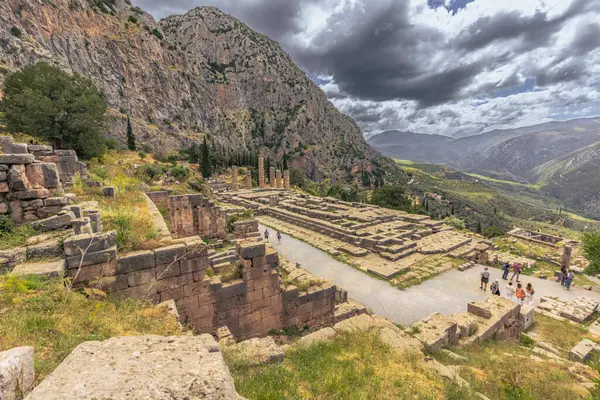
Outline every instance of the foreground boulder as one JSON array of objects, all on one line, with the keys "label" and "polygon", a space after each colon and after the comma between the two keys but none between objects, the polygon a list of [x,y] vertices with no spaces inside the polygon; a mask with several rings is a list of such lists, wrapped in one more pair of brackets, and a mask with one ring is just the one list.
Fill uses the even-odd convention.
[{"label": "foreground boulder", "polygon": [[47,377],[27,398],[27,400],[90,399],[166,400],[175,399],[238,399],[234,383],[217,344],[211,335],[166,337],[156,336],[126,337],[112,338],[102,342],[86,342],[78,346],[52,374]]},{"label": "foreground boulder", "polygon": [[35,384],[34,357],[34,349],[31,347],[20,347],[5,351],[0,353],[0,400],[14,400],[21,399],[31,391]]}]

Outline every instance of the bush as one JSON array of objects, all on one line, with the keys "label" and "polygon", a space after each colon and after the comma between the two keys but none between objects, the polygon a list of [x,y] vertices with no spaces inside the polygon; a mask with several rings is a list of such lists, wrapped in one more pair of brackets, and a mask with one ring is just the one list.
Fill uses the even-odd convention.
[{"label": "bush", "polygon": [[132,15],[131,14],[128,18],[128,22],[130,22],[136,24],[138,23],[138,18],[136,16]]},{"label": "bush", "polygon": [[138,155],[141,159],[145,159],[146,155],[146,153],[142,151],[140,151],[139,153],[138,151]]},{"label": "bush", "polygon": [[159,176],[166,172],[167,172],[167,168],[163,166],[157,164],[151,165],[152,164],[147,164],[138,168],[136,174],[142,178],[145,182],[150,183],[154,180]]},{"label": "bush", "polygon": [[381,207],[387,208],[407,211],[411,209],[411,202],[404,194],[404,190],[402,187],[385,185],[374,190],[371,200],[371,203]]},{"label": "bush", "polygon": [[153,28],[155,29],[152,29],[151,33],[159,39],[161,40],[163,39],[163,35],[159,29],[157,28]]},{"label": "bush", "polygon": [[172,167],[169,172],[171,176],[179,181],[183,181],[184,180],[189,176],[190,172],[189,168],[188,168],[184,166],[178,165]]},{"label": "bush", "polygon": [[454,216],[448,216],[444,221],[444,223],[454,228],[459,230],[463,230],[466,229],[466,225],[464,221]]},{"label": "bush", "polygon": [[45,62],[40,62],[9,75],[4,82],[4,95],[2,103],[6,125],[9,131],[20,132],[48,141],[56,148],[76,150],[80,157],[86,159],[103,156],[107,149],[103,133],[104,114],[107,108],[106,99],[90,79],[75,74],[71,75]]},{"label": "bush", "polygon": [[0,216],[0,235],[12,232],[14,227],[13,223],[10,217],[5,215],[1,215],[3,216]]},{"label": "bush", "polygon": [[483,236],[489,239],[504,236],[505,232],[494,226],[488,226],[483,232]]},{"label": "bush", "polygon": [[14,26],[10,29],[11,34],[16,37],[19,38],[21,38],[22,34],[22,32],[18,27]]},{"label": "bush", "polygon": [[111,150],[117,150],[121,149],[121,146],[118,141],[114,138],[107,138],[105,142],[108,149]]},{"label": "bush", "polygon": [[582,247],[584,256],[588,259],[590,263],[585,272],[585,274],[592,275],[600,273],[600,232],[588,232],[583,234],[582,239]]}]

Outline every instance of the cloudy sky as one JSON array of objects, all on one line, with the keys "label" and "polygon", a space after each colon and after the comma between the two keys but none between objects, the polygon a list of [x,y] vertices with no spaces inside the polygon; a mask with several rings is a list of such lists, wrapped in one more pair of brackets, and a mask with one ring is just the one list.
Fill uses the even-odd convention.
[{"label": "cloudy sky", "polygon": [[202,5],[214,5],[242,20],[252,28],[276,39],[314,81],[320,85],[337,107],[354,118],[367,135],[391,129],[462,136],[498,128],[509,128],[565,119],[600,115],[600,0],[168,0],[133,0],[158,19]]}]

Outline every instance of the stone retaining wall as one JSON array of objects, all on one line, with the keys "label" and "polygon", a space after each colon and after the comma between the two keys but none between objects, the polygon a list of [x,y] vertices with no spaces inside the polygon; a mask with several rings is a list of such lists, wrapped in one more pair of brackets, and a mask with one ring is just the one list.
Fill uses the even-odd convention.
[{"label": "stone retaining wall", "polygon": [[242,264],[242,278],[226,283],[215,277],[209,278],[205,272],[210,265],[207,247],[199,237],[182,239],[179,244],[147,251],[140,251],[119,255],[115,243],[115,231],[97,235],[77,235],[64,242],[67,274],[73,281],[75,287],[92,287],[129,297],[148,298],[156,303],[174,299],[182,322],[188,323],[201,333],[214,333],[220,326],[227,326],[236,337],[254,337],[266,335],[268,331],[293,326],[321,326],[333,323],[337,288],[328,283],[301,293],[295,286],[285,287],[278,271],[279,258],[277,253],[260,242],[249,242],[238,245],[237,251]]}]

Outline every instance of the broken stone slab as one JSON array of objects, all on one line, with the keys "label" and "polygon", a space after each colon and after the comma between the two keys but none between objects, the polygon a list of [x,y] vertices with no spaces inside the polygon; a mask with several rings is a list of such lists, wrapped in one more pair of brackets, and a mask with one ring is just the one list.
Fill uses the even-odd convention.
[{"label": "broken stone slab", "polygon": [[430,357],[425,357],[425,366],[429,368],[444,378],[451,381],[455,381],[459,386],[464,387],[469,387],[469,383],[459,376],[457,369],[450,368],[442,364],[436,360]]},{"label": "broken stone slab", "polygon": [[12,165],[27,164],[32,164],[35,160],[35,156],[31,154],[0,154],[0,164]]},{"label": "broken stone slab", "polygon": [[421,341],[428,352],[435,352],[445,347],[449,347],[457,344],[459,336],[457,333],[458,329],[458,324],[450,318],[439,313],[434,313],[413,325],[411,329],[414,333],[414,337]]},{"label": "broken stone slab", "polygon": [[423,345],[420,341],[412,337],[407,333],[396,327],[393,328],[389,327],[384,327],[379,332],[379,339],[396,351],[402,353],[408,353],[422,355]]},{"label": "broken stone slab", "polygon": [[284,351],[277,345],[272,337],[268,336],[264,338],[256,338],[244,341],[231,346],[234,356],[239,358],[251,366],[256,366],[273,363],[281,363],[284,359]]},{"label": "broken stone slab", "polygon": [[580,342],[569,351],[568,359],[574,361],[583,362],[587,361],[591,357],[594,352],[599,352],[600,348],[597,344],[588,339],[584,339]]},{"label": "broken stone slab", "polygon": [[26,166],[26,174],[31,187],[35,189],[46,188],[58,188],[60,185],[59,173],[55,163],[34,163]]},{"label": "broken stone slab", "polygon": [[441,349],[440,352],[445,355],[451,359],[456,362],[468,362],[468,359],[465,357],[455,353],[447,349]]},{"label": "broken stone slab", "polygon": [[523,327],[523,331],[525,331],[534,324],[534,308],[531,306],[524,305],[522,306],[521,307],[521,315],[524,321]]},{"label": "broken stone slab", "polygon": [[266,253],[266,247],[264,243],[242,243],[239,248],[239,253],[242,259],[252,259],[258,257],[264,256]]},{"label": "broken stone slab", "polygon": [[5,400],[19,400],[31,392],[35,384],[34,355],[34,349],[31,347],[19,347],[6,351],[0,352],[0,399]]},{"label": "broken stone slab", "polygon": [[69,211],[68,213],[61,215],[54,216],[49,218],[37,221],[32,223],[33,230],[44,232],[68,228],[72,225],[72,220],[75,219],[75,215]]},{"label": "broken stone slab", "polygon": [[78,399],[151,399],[155,400],[182,399],[234,400],[238,398],[232,377],[223,359],[219,348],[213,337],[207,334],[198,336],[184,336],[168,337],[154,336],[122,337],[112,338],[102,342],[86,342],[80,345],[29,395],[28,400],[60,400],[69,398]]},{"label": "broken stone slab", "polygon": [[38,244],[32,245],[27,247],[26,257],[29,261],[31,259],[44,258],[52,258],[59,257],[63,256],[63,250],[61,245],[58,239],[53,239]]},{"label": "broken stone slab", "polygon": [[73,229],[75,234],[77,235],[86,234],[93,234],[92,225],[91,227],[90,219],[87,217],[84,217],[80,218],[76,218],[72,220]]},{"label": "broken stone slab", "polygon": [[459,339],[466,338],[471,336],[476,333],[478,328],[477,321],[475,316],[469,313],[456,313],[450,315],[450,319],[457,323],[458,329]]},{"label": "broken stone slab", "polygon": [[116,231],[111,231],[104,233],[91,235],[87,234],[72,236],[65,240],[63,244],[65,256],[78,256],[82,254],[82,251],[92,252],[96,252],[108,249],[116,245]]},{"label": "broken stone slab", "polygon": [[45,189],[35,189],[22,191],[12,192],[11,195],[12,199],[17,200],[25,200],[44,199],[50,197],[51,195],[49,190],[44,188]]},{"label": "broken stone slab", "polygon": [[55,277],[63,277],[65,272],[65,260],[57,260],[57,261],[26,263],[18,265],[13,269],[12,274],[20,276],[29,276],[34,275],[38,276]]},{"label": "broken stone slab", "polygon": [[335,337],[336,333],[334,329],[330,327],[328,327],[318,330],[300,338],[297,342],[297,344],[302,345],[309,346],[317,342],[322,342],[331,340]]},{"label": "broken stone slab", "polygon": [[104,197],[109,197],[114,198],[116,195],[115,188],[110,186],[106,186],[108,187],[103,187],[102,189]]},{"label": "broken stone slab", "polygon": [[376,328],[382,329],[386,327],[392,328],[397,328],[394,324],[387,320],[379,317],[374,317],[367,314],[360,314],[360,315],[347,319],[338,323],[334,325],[334,330],[337,332],[369,331]]}]

